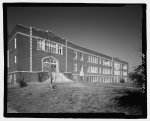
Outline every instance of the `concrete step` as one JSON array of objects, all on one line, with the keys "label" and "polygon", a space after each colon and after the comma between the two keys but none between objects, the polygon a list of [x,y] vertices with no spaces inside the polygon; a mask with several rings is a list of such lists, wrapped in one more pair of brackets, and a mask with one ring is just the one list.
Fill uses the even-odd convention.
[{"label": "concrete step", "polygon": [[54,77],[54,80],[56,77],[56,80],[54,81],[59,82],[73,82],[75,81],[68,79],[63,73],[59,73],[55,74],[57,73],[52,73]]}]

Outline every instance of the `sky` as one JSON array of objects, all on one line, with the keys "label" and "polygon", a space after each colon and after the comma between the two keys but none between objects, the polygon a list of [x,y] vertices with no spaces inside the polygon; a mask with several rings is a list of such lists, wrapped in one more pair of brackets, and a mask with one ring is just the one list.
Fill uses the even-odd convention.
[{"label": "sky", "polygon": [[142,63],[142,59],[140,55],[136,54],[138,49],[142,48],[142,6],[138,5],[127,5],[120,7],[86,7],[51,7],[53,6],[47,7],[9,7],[7,13],[7,19],[8,31],[10,34],[12,30],[16,24],[21,24],[29,27],[30,26],[41,29],[45,30],[49,30],[53,32],[57,35],[68,40],[73,43],[81,46],[112,57],[117,57],[122,60],[129,62],[129,71],[131,71],[135,68],[132,68]]}]

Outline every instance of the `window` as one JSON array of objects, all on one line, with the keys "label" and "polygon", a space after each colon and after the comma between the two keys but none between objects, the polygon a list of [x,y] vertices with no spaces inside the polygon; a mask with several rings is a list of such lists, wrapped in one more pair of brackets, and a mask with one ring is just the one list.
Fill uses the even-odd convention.
[{"label": "window", "polygon": [[96,64],[98,64],[98,58],[96,56]]},{"label": "window", "polygon": [[114,70],[114,75],[120,75],[120,71],[118,70]]},{"label": "window", "polygon": [[80,59],[82,62],[83,60],[83,53],[80,53],[81,58]]},{"label": "window", "polygon": [[83,71],[83,65],[80,65],[80,71],[84,72]]},{"label": "window", "polygon": [[123,65],[123,69],[126,70],[127,70],[127,65]]},{"label": "window", "polygon": [[98,67],[90,66],[89,65],[88,71],[91,73],[98,73]]},{"label": "window", "polygon": [[77,60],[77,51],[74,51],[75,57],[74,55],[74,60]]},{"label": "window", "polygon": [[96,73],[98,73],[98,67],[94,67],[96,68]]},{"label": "window", "polygon": [[77,71],[77,64],[74,64],[74,71]]},{"label": "window", "polygon": [[88,56],[88,61],[87,62],[98,64],[98,58],[93,56],[88,55],[90,56]]},{"label": "window", "polygon": [[15,48],[16,50],[16,37],[14,40]]},{"label": "window", "polygon": [[101,64],[101,58],[99,58],[99,64]]},{"label": "window", "polygon": [[97,73],[98,73],[98,69],[99,68],[95,67],[94,72]]},{"label": "window", "polygon": [[48,40],[43,40],[38,38],[37,41],[37,49],[40,50],[41,50],[54,53],[59,54],[61,54],[62,56],[63,52],[63,46],[60,44],[55,43],[51,42]]},{"label": "window", "polygon": [[111,69],[111,75],[113,75],[113,69]]},{"label": "window", "polygon": [[93,63],[95,63],[95,57],[93,57]]},{"label": "window", "polygon": [[119,70],[120,68],[120,64],[118,63],[114,63],[114,70]]},{"label": "window", "polygon": [[123,71],[123,76],[127,76],[127,72],[125,71]]},{"label": "window", "polygon": [[105,81],[106,83],[110,83],[110,79],[111,81],[110,77],[105,77]]},{"label": "window", "polygon": [[93,63],[93,58],[94,57],[90,56],[91,59],[90,62]]},{"label": "window", "polygon": [[8,68],[9,66],[9,50],[7,51],[8,63]]},{"label": "window", "polygon": [[99,74],[101,74],[101,66],[99,69]]},{"label": "window", "polygon": [[38,38],[37,41],[37,48],[38,50],[42,50],[42,44],[43,42],[41,41],[43,40]]},{"label": "window", "polygon": [[114,77],[114,82],[119,82],[119,77]]},{"label": "window", "polygon": [[88,56],[88,61],[86,62],[90,62],[90,56]]},{"label": "window", "polygon": [[98,82],[98,76],[88,76],[87,79],[88,82]]},{"label": "window", "polygon": [[103,81],[103,77],[99,77],[99,81],[102,82]]},{"label": "window", "polygon": [[56,53],[56,43],[52,43],[51,41],[50,48],[50,49],[52,53]]},{"label": "window", "polygon": [[103,65],[110,66],[110,61],[105,59],[103,59]]},{"label": "window", "polygon": [[111,70],[109,69],[103,68],[103,74],[111,74]]},{"label": "window", "polygon": [[39,38],[37,40],[37,49],[40,50],[44,50],[45,52],[45,40],[43,40]]},{"label": "window", "polygon": [[90,66],[87,66],[87,73],[90,73]]},{"label": "window", "polygon": [[42,50],[45,51],[45,40],[42,40]]},{"label": "window", "polygon": [[58,45],[58,51],[57,49],[58,54],[61,54],[62,56],[63,52],[63,46],[59,44]]},{"label": "window", "polygon": [[73,76],[73,80],[77,81],[77,76]]},{"label": "window", "polygon": [[94,73],[95,71],[93,65],[92,67],[92,71],[90,72]]},{"label": "window", "polygon": [[93,71],[93,67],[91,65],[90,67],[90,73],[94,72]]},{"label": "window", "polygon": [[47,40],[45,40],[45,51],[49,51],[49,44]]},{"label": "window", "polygon": [[15,64],[16,62],[16,55],[15,57]]},{"label": "window", "polygon": [[111,70],[109,69],[107,69],[107,74],[111,74]]}]

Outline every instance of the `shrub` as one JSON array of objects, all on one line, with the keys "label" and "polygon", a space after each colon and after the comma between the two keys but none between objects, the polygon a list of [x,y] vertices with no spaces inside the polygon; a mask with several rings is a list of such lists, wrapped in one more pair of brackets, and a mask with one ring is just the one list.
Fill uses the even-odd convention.
[{"label": "shrub", "polygon": [[19,79],[18,80],[20,88],[21,87],[26,87],[27,85],[26,81],[24,77],[23,77]]},{"label": "shrub", "polygon": [[133,80],[133,84],[137,87],[141,87],[140,88],[144,85],[142,84],[145,84],[145,78],[143,74],[140,74],[136,72],[133,72],[129,73],[129,78],[132,82]]}]

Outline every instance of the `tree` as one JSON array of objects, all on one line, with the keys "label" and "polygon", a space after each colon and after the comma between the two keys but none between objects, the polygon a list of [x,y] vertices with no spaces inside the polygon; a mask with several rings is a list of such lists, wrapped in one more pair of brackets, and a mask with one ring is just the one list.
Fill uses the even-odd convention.
[{"label": "tree", "polygon": [[129,73],[129,77],[131,81],[132,80],[135,86],[140,87],[142,87],[145,83],[144,74],[143,76],[142,72],[138,73],[135,69],[133,72]]},{"label": "tree", "polygon": [[53,88],[53,76],[51,68],[51,55],[50,57],[51,54],[49,52],[49,63],[48,72],[50,83],[50,87],[53,91],[54,86]]},{"label": "tree", "polygon": [[142,56],[142,62],[143,64],[139,65],[136,67],[135,68],[133,71],[134,72],[129,73],[129,77],[137,87],[141,87],[144,92],[145,90],[145,80],[144,69],[143,65],[145,63],[144,58],[145,60],[145,56],[142,52],[142,49],[138,49],[137,54],[138,52],[138,56],[139,54],[141,58]]},{"label": "tree", "polygon": [[[48,73],[50,82],[50,87],[53,91],[54,88],[53,83],[54,78],[53,77],[51,66],[51,47],[49,48],[48,46],[49,50],[48,52],[49,62],[49,67],[46,69],[48,69]],[[48,41],[49,39],[49,30],[48,32]]]}]

